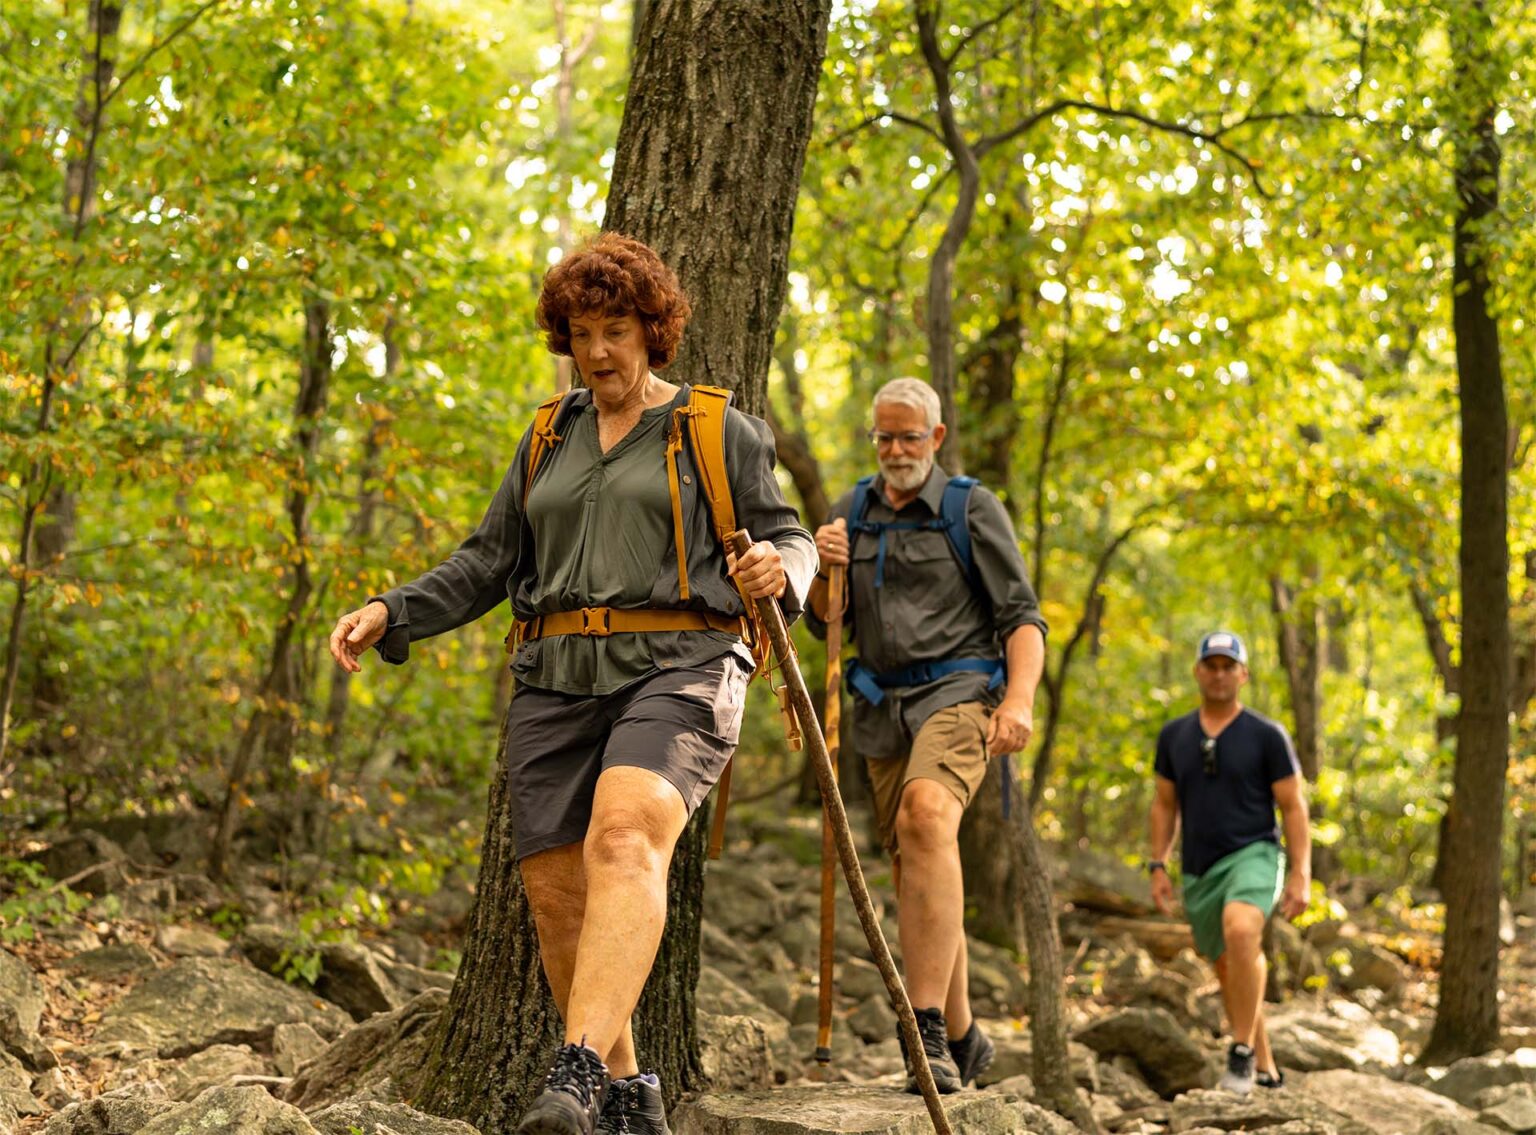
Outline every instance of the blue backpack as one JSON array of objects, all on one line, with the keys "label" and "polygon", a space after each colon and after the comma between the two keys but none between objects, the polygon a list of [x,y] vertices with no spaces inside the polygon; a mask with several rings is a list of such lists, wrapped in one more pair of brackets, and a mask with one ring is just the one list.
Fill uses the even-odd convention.
[{"label": "blue backpack", "polygon": [[979,482],[974,478],[958,474],[950,479],[943,492],[939,516],[923,521],[868,522],[865,518],[877,493],[874,474],[860,479],[855,485],[847,519],[850,550],[860,534],[877,535],[880,542],[876,560],[875,587],[883,587],[883,571],[886,553],[886,532],[890,530],[939,530],[943,532],[974,594],[984,599],[987,594],[974,564],[970,534],[966,518],[970,493]]}]

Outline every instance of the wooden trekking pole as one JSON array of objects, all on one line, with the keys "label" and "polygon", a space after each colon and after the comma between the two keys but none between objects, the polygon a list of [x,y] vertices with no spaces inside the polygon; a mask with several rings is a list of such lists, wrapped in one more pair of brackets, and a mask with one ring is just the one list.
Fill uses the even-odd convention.
[{"label": "wooden trekking pole", "polygon": [[[875,911],[857,855],[825,740],[816,724],[815,711],[778,603],[770,598],[755,599],[760,624],[767,632],[790,697],[791,704],[801,724],[817,776],[826,815],[856,912],[893,1006],[922,1097],[937,1135],[954,1135],[940,1101],[911,1004],[896,968]],[[731,543],[738,559],[746,555],[752,544],[745,532],[732,533]]]},{"label": "wooden trekking pole", "polygon": [[[834,984],[835,940],[835,867],[837,848],[828,806],[824,800],[822,819],[820,941],[817,1044],[814,1055],[816,1062],[823,1066],[829,1065]],[[824,716],[826,748],[835,784],[838,775],[840,744],[841,680],[841,653],[845,583],[845,565],[831,565],[828,584],[827,657]]]}]

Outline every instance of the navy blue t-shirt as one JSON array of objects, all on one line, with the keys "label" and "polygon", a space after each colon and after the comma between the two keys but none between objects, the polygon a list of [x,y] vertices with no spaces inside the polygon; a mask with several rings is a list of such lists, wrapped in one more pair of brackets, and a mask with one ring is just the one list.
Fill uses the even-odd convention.
[{"label": "navy blue t-shirt", "polygon": [[1206,739],[1197,710],[1165,724],[1157,741],[1155,772],[1175,783],[1183,827],[1182,860],[1185,876],[1199,876],[1224,857],[1258,841],[1280,842],[1272,784],[1301,772],[1291,741],[1283,726],[1245,707],[1215,738],[1215,774],[1208,774],[1202,744]]}]

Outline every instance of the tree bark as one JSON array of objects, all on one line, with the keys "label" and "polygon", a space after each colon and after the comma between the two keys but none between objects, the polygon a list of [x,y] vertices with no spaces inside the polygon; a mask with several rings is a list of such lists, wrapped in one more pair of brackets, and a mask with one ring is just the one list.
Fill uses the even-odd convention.
[{"label": "tree bark", "polygon": [[1483,230],[1496,221],[1501,157],[1494,121],[1498,110],[1492,90],[1498,68],[1491,46],[1493,29],[1482,2],[1458,17],[1466,23],[1453,29],[1458,84],[1468,119],[1458,145],[1456,187],[1459,203],[1454,236],[1453,315],[1461,412],[1461,494],[1460,564],[1462,595],[1461,706],[1453,787],[1442,848],[1446,925],[1435,1023],[1421,1063],[1436,1064],[1490,1051],[1499,1044],[1498,975],[1498,929],[1505,784],[1508,761],[1510,664],[1507,507],[1508,424],[1497,323],[1489,306],[1490,286]]},{"label": "tree bark", "polygon": [[[668,379],[733,388],[740,409],[760,415],[766,407],[767,373],[785,290],[791,226],[826,36],[830,0],[784,0],[768,6],[752,0],[653,0],[640,32],[608,200],[605,227],[646,241],[677,271],[696,313]],[[493,788],[482,854],[482,872],[461,969],[419,1084],[421,1105],[431,1112],[460,1117],[486,1130],[507,1130],[537,1089],[560,1031],[550,996],[538,970],[534,929],[514,864],[507,795],[499,777]],[[694,1012],[705,838],[710,808],[701,808],[674,853],[669,883],[667,930],[634,1019],[641,1068],[659,1073],[669,1105],[701,1081]]]},{"label": "tree bark", "polygon": [[1019,847],[1025,932],[1028,944],[1032,1068],[1036,1102],[1071,1121],[1084,1131],[1099,1132],[1101,1128],[1077,1087],[1070,1062],[1069,1035],[1064,1002],[1061,942],[1047,856],[1034,828],[1032,807],[1018,800],[1019,813],[1010,839]]},{"label": "tree bark", "polygon": [[[1308,571],[1300,597],[1280,575],[1270,576],[1271,608],[1275,618],[1280,659],[1286,679],[1292,715],[1293,739],[1303,775],[1308,783],[1315,785],[1321,770],[1322,752],[1322,669],[1324,662],[1324,609],[1309,592],[1315,581],[1315,572]],[[1313,840],[1311,869],[1313,877],[1325,881],[1333,876],[1334,864],[1331,848]],[[1325,804],[1314,795],[1310,806],[1314,824],[1325,817]]]}]

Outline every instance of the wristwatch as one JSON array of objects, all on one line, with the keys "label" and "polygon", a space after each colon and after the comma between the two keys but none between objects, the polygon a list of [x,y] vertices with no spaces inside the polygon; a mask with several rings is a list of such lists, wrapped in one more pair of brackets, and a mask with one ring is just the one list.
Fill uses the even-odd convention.
[{"label": "wristwatch", "polygon": [[1152,860],[1146,863],[1146,872],[1150,875],[1159,870],[1166,872],[1166,863],[1162,860]]}]

